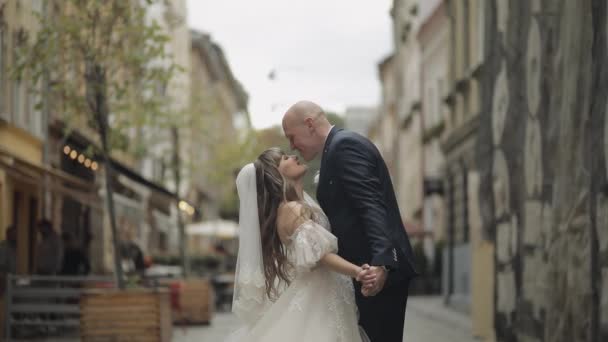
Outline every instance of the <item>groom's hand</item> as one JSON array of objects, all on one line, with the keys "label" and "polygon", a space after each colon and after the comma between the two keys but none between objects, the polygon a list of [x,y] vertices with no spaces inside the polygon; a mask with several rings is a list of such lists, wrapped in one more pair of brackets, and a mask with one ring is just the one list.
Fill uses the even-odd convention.
[{"label": "groom's hand", "polygon": [[368,268],[361,278],[362,286],[362,294],[367,297],[377,295],[383,288],[385,284],[388,274],[384,267],[373,266]]},{"label": "groom's hand", "polygon": [[363,280],[365,276],[371,272],[370,270],[370,266],[367,264],[365,264],[361,266],[361,270],[360,271],[356,277],[356,281],[363,283]]}]

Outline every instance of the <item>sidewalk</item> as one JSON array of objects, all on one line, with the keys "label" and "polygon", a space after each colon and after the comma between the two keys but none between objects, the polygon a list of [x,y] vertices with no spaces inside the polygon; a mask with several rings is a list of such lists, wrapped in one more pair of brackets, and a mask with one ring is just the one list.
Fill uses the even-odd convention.
[{"label": "sidewalk", "polygon": [[443,303],[443,299],[439,296],[424,297],[422,296],[417,296],[408,298],[407,310],[404,327],[404,342],[441,342],[445,341],[456,342],[472,342],[477,340],[471,336],[472,326],[470,317],[466,315],[446,307]]},{"label": "sidewalk", "polygon": [[172,342],[221,342],[233,331],[238,328],[238,319],[234,314],[221,312],[214,314],[211,324],[207,326],[192,326],[188,327],[180,326],[174,326]]},{"label": "sidewalk", "polygon": [[[411,297],[408,301],[408,305],[404,327],[404,342],[473,342],[477,341],[471,336],[471,322],[468,316],[444,307],[441,297]],[[229,313],[216,313],[210,326],[186,327],[174,327],[173,341],[180,342],[221,342],[232,331],[236,328],[238,323],[236,317]]]}]

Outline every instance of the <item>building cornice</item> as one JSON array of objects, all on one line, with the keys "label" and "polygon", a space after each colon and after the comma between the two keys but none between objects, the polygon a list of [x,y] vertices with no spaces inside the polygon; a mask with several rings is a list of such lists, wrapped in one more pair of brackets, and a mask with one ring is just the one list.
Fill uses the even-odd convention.
[{"label": "building cornice", "polygon": [[464,142],[472,138],[474,138],[480,123],[480,114],[476,114],[465,122],[456,128],[449,130],[446,139],[441,141],[441,147],[445,154],[448,154],[455,149]]},{"label": "building cornice", "polygon": [[414,116],[417,112],[420,112],[421,108],[422,105],[420,100],[416,100],[418,101],[415,101],[411,104],[410,109],[401,121],[401,128],[408,128],[412,121]]},{"label": "building cornice", "polygon": [[422,136],[422,140],[423,144],[426,144],[435,139],[441,137],[441,134],[444,132],[445,128],[445,122],[446,121],[442,120],[440,122],[429,128],[424,130]]},{"label": "building cornice", "polygon": [[442,24],[448,25],[449,23],[446,11],[444,2],[442,0],[436,7],[432,12],[421,25],[418,31],[417,36],[418,40],[423,41],[433,34],[432,33],[440,28]]}]

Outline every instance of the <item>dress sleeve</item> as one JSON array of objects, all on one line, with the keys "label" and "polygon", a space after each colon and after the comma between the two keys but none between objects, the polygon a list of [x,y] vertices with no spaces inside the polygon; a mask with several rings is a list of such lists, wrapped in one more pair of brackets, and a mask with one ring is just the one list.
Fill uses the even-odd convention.
[{"label": "dress sleeve", "polygon": [[304,269],[308,270],[314,267],[322,257],[328,253],[337,252],[337,238],[330,232],[321,226],[311,220],[305,222],[298,227],[290,238],[292,242],[292,250],[293,256],[292,261],[297,269]]}]

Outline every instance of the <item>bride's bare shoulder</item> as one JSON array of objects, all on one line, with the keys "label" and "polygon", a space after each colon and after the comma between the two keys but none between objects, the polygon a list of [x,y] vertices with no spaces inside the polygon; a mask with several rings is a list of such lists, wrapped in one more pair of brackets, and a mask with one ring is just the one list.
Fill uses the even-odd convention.
[{"label": "bride's bare shoulder", "polygon": [[288,239],[301,224],[305,222],[307,218],[304,214],[304,208],[302,204],[298,202],[293,201],[283,203],[279,206],[277,214],[277,228],[282,241],[287,241]]}]

